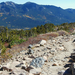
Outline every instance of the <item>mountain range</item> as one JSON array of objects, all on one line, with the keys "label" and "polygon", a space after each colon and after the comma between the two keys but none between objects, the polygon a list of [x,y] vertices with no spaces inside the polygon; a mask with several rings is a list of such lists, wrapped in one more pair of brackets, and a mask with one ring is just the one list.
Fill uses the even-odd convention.
[{"label": "mountain range", "polygon": [[0,4],[0,26],[7,26],[9,28],[22,28],[22,29],[26,28],[30,28],[35,27],[39,25],[42,25],[46,23],[52,23],[56,25],[58,25],[66,22],[71,23],[71,22],[75,22],[75,9],[62,9],[61,7],[57,7],[52,5],[40,5],[32,2],[28,2],[24,4],[17,4],[13,2],[3,2],[1,3]]}]

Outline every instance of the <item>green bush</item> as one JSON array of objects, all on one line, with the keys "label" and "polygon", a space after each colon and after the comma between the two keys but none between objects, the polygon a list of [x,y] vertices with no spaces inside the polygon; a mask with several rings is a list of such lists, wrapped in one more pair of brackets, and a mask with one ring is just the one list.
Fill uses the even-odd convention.
[{"label": "green bush", "polygon": [[6,48],[3,46],[1,53],[2,56],[6,51]]},{"label": "green bush", "polygon": [[20,44],[23,42],[25,42],[25,40],[21,39],[17,42]]},{"label": "green bush", "polygon": [[21,43],[26,41],[22,39],[21,39],[19,40],[11,41],[9,44],[9,48],[11,48],[11,46],[17,44],[21,44]]}]

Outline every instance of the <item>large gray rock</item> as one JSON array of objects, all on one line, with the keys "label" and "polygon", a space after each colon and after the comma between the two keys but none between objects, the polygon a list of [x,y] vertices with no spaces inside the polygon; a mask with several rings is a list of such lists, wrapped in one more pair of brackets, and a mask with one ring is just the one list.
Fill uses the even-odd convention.
[{"label": "large gray rock", "polygon": [[42,67],[43,63],[44,65],[45,59],[42,57],[38,57],[34,59],[33,59],[30,65],[31,66],[33,66],[37,68],[40,67]]}]

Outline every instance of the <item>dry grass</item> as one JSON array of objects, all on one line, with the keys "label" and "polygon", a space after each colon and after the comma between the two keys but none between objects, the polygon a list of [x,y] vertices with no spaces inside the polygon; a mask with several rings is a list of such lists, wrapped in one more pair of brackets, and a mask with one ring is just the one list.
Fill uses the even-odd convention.
[{"label": "dry grass", "polygon": [[56,32],[50,32],[52,33],[48,33],[47,36],[52,37],[57,37],[59,34]]},{"label": "dry grass", "polygon": [[69,33],[63,30],[61,30],[57,32],[59,35],[59,36],[68,35],[69,35]]}]

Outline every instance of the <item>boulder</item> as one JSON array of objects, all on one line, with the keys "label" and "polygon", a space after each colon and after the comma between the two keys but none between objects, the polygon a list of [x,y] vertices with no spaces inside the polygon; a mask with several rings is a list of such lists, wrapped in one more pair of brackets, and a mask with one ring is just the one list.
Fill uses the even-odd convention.
[{"label": "boulder", "polygon": [[41,40],[39,43],[42,47],[45,43],[46,45],[46,40]]},{"label": "boulder", "polygon": [[30,65],[30,66],[34,66],[35,68],[42,67],[42,65],[43,65],[45,61],[43,57],[38,57],[34,59],[33,59]]}]

